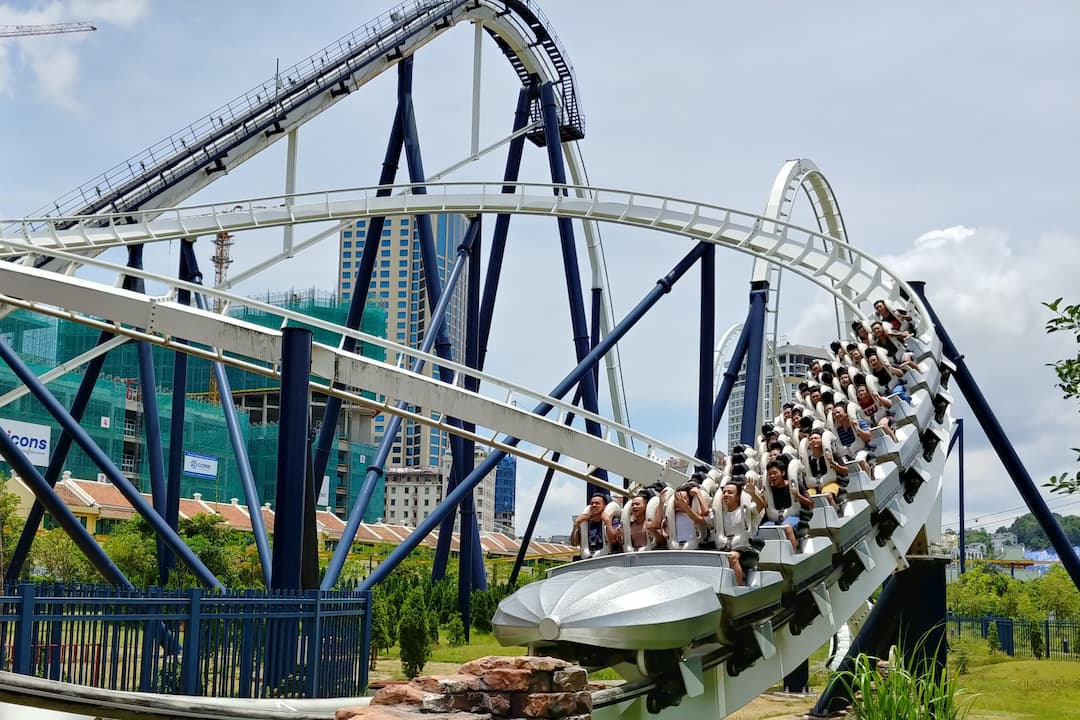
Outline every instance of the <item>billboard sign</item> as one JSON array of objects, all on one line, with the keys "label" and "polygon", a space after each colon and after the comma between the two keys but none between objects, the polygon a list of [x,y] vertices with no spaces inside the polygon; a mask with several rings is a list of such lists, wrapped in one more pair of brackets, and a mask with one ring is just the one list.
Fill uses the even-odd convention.
[{"label": "billboard sign", "polygon": [[191,452],[184,452],[184,474],[194,477],[209,479],[213,479],[217,478],[218,472],[218,458]]},{"label": "billboard sign", "polygon": [[0,429],[6,432],[15,445],[24,453],[33,465],[40,467],[48,466],[51,447],[51,426],[41,425],[0,418]]}]

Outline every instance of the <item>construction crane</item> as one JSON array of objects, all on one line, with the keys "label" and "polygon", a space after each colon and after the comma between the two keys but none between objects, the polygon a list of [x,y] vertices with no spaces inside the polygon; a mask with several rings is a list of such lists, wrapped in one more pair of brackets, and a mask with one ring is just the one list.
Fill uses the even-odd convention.
[{"label": "construction crane", "polygon": [[0,38],[7,38],[70,33],[96,31],[97,27],[88,22],[68,22],[63,23],[36,25],[0,25]]},{"label": "construction crane", "polygon": [[[219,288],[223,287],[227,278],[227,269],[232,264],[231,253],[233,235],[225,231],[217,232],[214,242],[214,253],[211,259],[215,269],[215,286]],[[208,390],[208,402],[215,404],[220,404],[221,400],[219,388],[213,374],[211,373]],[[215,297],[213,307],[214,313],[221,313],[224,308],[223,300],[219,297]]]}]

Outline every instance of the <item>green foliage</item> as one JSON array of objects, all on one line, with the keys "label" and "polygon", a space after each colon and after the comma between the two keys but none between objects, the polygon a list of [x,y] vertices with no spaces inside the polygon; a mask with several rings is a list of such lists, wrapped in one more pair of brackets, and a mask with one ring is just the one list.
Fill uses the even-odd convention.
[{"label": "green foliage", "polygon": [[[1080,348],[1080,305],[1075,304],[1062,306],[1062,297],[1043,305],[1054,314],[1045,327],[1047,334],[1062,332],[1074,334],[1078,348]],[[1080,349],[1075,358],[1065,358],[1051,364],[1058,378],[1056,385],[1062,392],[1064,399],[1080,398]],[[1074,494],[1080,491],[1080,474],[1073,472],[1064,472],[1051,478],[1044,486],[1055,492],[1066,494]],[[1077,454],[1077,461],[1080,462],[1080,447],[1070,449]]]},{"label": "green foliage", "polygon": [[989,627],[987,639],[989,652],[992,656],[1001,650],[1001,647],[997,622],[991,622]]},{"label": "green foliage", "polygon": [[418,677],[431,654],[431,641],[428,628],[427,607],[422,588],[416,586],[409,592],[402,611],[398,632],[402,670],[409,679]]},{"label": "green foliage", "polygon": [[374,669],[377,658],[380,652],[388,650],[397,642],[396,625],[392,621],[389,602],[380,586],[376,586],[373,592],[373,598],[371,610],[371,622],[372,632],[369,668]]},{"label": "green foliage", "polygon": [[54,528],[36,536],[31,547],[28,565],[42,579],[59,582],[100,582],[102,578],[84,554],[62,528]]},{"label": "green foliage", "polygon": [[915,660],[922,654],[917,646],[909,653],[899,647],[890,659],[887,673],[878,672],[878,659],[862,654],[856,657],[853,670],[838,675],[854,700],[852,717],[862,720],[960,720],[969,713],[971,702],[963,702],[963,691],[959,689],[957,681],[947,673],[938,671],[931,660]]},{"label": "green foliage", "polygon": [[[1006,529],[1016,534],[1018,543],[1022,544],[1029,549],[1045,549],[1050,547],[1050,542],[1033,514],[1029,513],[1019,517]],[[1072,545],[1080,544],[1080,516],[1072,515],[1063,516],[1055,513],[1054,517],[1057,522]]]},{"label": "green foliage", "polygon": [[1060,567],[1053,567],[1042,577],[1027,581],[1015,580],[1004,573],[991,570],[992,566],[976,566],[946,587],[947,607],[955,615],[971,617],[993,616],[1006,617],[1036,622],[1046,618],[1052,612],[1058,620],[1080,620],[1080,594],[1065,569]]},{"label": "green foliage", "polygon": [[1045,654],[1043,624],[1040,622],[1030,622],[1027,627],[1030,645],[1033,654],[1036,660],[1041,660]]},{"label": "green foliage", "polygon": [[967,675],[973,654],[973,648],[970,641],[966,639],[960,639],[950,643],[950,653],[953,657],[954,666],[958,675]]},{"label": "green foliage", "polygon": [[103,545],[103,549],[132,584],[137,587],[159,586],[156,556],[156,545],[152,529],[140,515],[116,526]]},{"label": "green foliage", "polygon": [[509,595],[512,591],[508,584],[490,584],[488,590],[482,591],[474,590],[471,597],[471,606],[472,614],[471,619],[472,627],[482,632],[488,633],[492,632],[492,620],[500,601]]},{"label": "green foliage", "polygon": [[0,575],[6,572],[10,555],[15,549],[21,530],[21,519],[18,515],[18,509],[19,501],[18,496],[8,490],[6,484],[8,479],[5,474],[0,473]]},{"label": "green foliage", "polygon": [[451,647],[460,647],[466,644],[464,626],[460,615],[454,614],[445,627],[445,633],[447,640],[447,644]]}]

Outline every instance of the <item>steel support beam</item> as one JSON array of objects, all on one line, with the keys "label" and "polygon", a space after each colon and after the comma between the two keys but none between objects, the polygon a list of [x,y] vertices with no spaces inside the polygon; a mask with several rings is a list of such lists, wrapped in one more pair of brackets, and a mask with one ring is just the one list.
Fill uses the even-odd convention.
[{"label": "steel support beam", "polygon": [[1064,532],[1053,516],[1040,492],[1019,457],[1005,430],[1000,424],[967,365],[926,296],[924,281],[910,281],[910,285],[922,301],[942,343],[944,356],[955,365],[954,378],[1003,466],[1030,510],[1035,516],[1057,553],[1062,564],[1068,572],[1074,584],[1080,589],[1080,560]]},{"label": "steel support beam", "polygon": [[[9,582],[15,582],[21,573],[46,508],[40,500],[36,499],[29,511],[18,541],[6,570],[5,579]],[[88,364],[72,404],[71,415],[76,422],[81,422],[106,358],[104,353],[93,358]],[[52,489],[60,477],[73,441],[72,434],[63,430],[54,448],[43,479],[51,494],[55,497],[55,493]],[[113,338],[112,334],[103,331],[99,335],[95,346],[99,347]]]},{"label": "steel support beam", "polygon": [[751,329],[746,355],[746,366],[740,443],[753,446],[760,423],[759,404],[763,370],[764,332],[768,286],[767,281],[755,281],[751,283],[750,307],[746,325]]},{"label": "steel support beam", "polygon": [[947,455],[951,455],[955,444],[957,450],[959,489],[958,495],[959,517],[959,546],[960,550],[959,555],[960,574],[964,574],[966,570],[966,535],[964,467],[964,441],[963,434],[964,420],[958,417],[955,421],[955,427],[947,451]]},{"label": "steel support beam", "polygon": [[[382,231],[385,224],[385,217],[372,217],[366,226],[363,252],[353,282],[353,291],[345,324],[349,329],[360,329],[374,267],[382,242]],[[330,452],[335,443],[337,435],[337,423],[342,403],[340,398],[328,396],[313,458],[313,474],[320,491]],[[396,111],[379,178],[379,185],[391,185],[395,180],[403,146],[402,113],[400,104]],[[351,353],[356,350],[356,339],[346,335],[341,342],[341,349]],[[389,196],[390,191],[381,189],[377,191],[377,196]]]},{"label": "steel support beam", "polygon": [[28,459],[5,432],[0,432],[0,455],[30,488],[39,502],[51,515],[107,581],[132,590],[133,586],[98,544],[90,533],[80,522]]},{"label": "steel support beam", "polygon": [[[245,495],[245,499],[266,586],[270,588],[272,559],[269,543],[261,509],[261,502],[252,471],[247,449],[240,426],[238,414],[232,399],[231,386],[224,366],[219,362],[211,362],[211,368],[222,400],[221,406]],[[202,277],[194,251],[194,242],[186,239],[181,245],[181,252],[186,258],[187,267],[194,283],[201,284]],[[202,293],[195,293],[194,298],[197,308],[207,311],[207,303]]]},{"label": "steel support beam", "polygon": [[[558,400],[580,383],[583,378],[591,373],[593,367],[671,288],[699,259],[703,250],[703,244],[699,243],[665,276],[657,281],[656,285],[627,315],[548,395]],[[421,522],[417,527],[359,586],[359,590],[368,590],[381,581],[431,532],[464,496],[467,491],[474,489],[488,472],[492,471],[507,453],[501,449],[491,453],[460,485],[447,495],[437,509]],[[534,414],[546,416],[554,407],[546,402],[541,402],[532,409]],[[503,441],[508,447],[515,447],[521,441],[515,437],[506,437]]]},{"label": "steel support beam", "polygon": [[51,393],[47,388],[42,385],[32,371],[10,347],[4,339],[0,337],[0,358],[11,368],[18,379],[31,388],[32,394],[63,428],[71,434],[78,445],[120,491],[137,512],[143,516],[156,533],[164,539],[166,543],[192,570],[197,578],[206,585],[221,588],[221,584],[198,557],[186,545],[130,482],[126,479],[108,456],[97,446],[89,435]]},{"label": "steel support beam", "polygon": [[[375,458],[368,468],[358,496],[351,510],[337,548],[330,560],[321,585],[321,590],[330,590],[336,584],[378,479],[383,474],[383,468],[401,424],[401,415],[391,415]],[[448,279],[444,293],[439,299],[439,303],[432,314],[430,323],[421,348],[421,352],[429,352],[437,336],[435,329],[444,321],[454,289],[465,266],[469,245],[477,232],[467,232],[458,252],[458,256]],[[411,372],[418,373],[423,369],[423,361],[417,359],[412,365]],[[395,407],[404,408],[406,403],[399,401]]]},{"label": "steel support beam", "polygon": [[[156,377],[151,347],[147,342],[137,340],[136,345],[139,373],[140,401],[143,413],[145,445],[151,488],[151,500],[154,509],[162,518],[166,518],[167,502],[166,482],[161,437]],[[168,554],[167,547],[159,535],[156,545],[159,581],[162,588],[167,584]],[[143,270],[143,245],[128,246],[128,266],[136,270]],[[123,289],[145,294],[145,284],[142,279],[132,276],[124,276],[122,284]]]},{"label": "steel support beam", "polygon": [[[590,352],[590,337],[587,326],[580,271],[571,218],[559,217],[557,221],[565,275],[575,353],[579,364]],[[567,184],[566,174],[559,127],[558,107],[553,85],[545,82],[540,90],[546,145],[552,182],[556,184]],[[598,397],[594,372],[582,377],[582,405],[588,412],[598,413]],[[591,420],[586,420],[587,433],[600,437],[601,433],[599,424]],[[587,488],[586,501],[594,494],[602,490],[590,483]],[[597,474],[598,479],[608,481],[607,472],[601,469]],[[566,194],[565,190],[556,189],[556,194]]]},{"label": "steel support beam", "polygon": [[710,246],[702,253],[701,264],[699,362],[699,370],[697,446],[695,455],[699,460],[711,464],[713,452],[713,377],[714,371],[713,358],[715,339],[716,294],[715,289],[715,246]]},{"label": "steel support beam", "polygon": [[276,590],[299,590],[300,586],[305,504],[307,481],[306,464],[310,410],[308,380],[311,364],[312,331],[305,328],[287,327],[282,330],[281,385],[281,409],[280,413],[272,572],[270,588]]},{"label": "steel support beam", "polygon": [[948,560],[934,557],[908,557],[911,566],[887,580],[877,601],[841,663],[837,674],[833,676],[810,713],[810,717],[832,717],[834,713],[850,704],[851,696],[840,674],[853,670],[855,658],[862,654],[887,660],[891,646],[898,644],[908,669],[918,676],[937,676],[945,672],[947,647],[945,633],[946,600],[945,585],[945,570]]}]

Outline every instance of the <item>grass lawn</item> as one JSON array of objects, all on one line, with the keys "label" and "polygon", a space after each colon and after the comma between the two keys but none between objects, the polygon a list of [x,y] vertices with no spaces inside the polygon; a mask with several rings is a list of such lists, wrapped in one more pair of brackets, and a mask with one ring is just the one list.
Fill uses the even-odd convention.
[{"label": "grass lawn", "polygon": [[1080,662],[1017,660],[976,667],[958,679],[960,685],[966,692],[976,696],[972,704],[971,720],[1007,719],[1014,720],[1052,720],[1080,719]]}]

